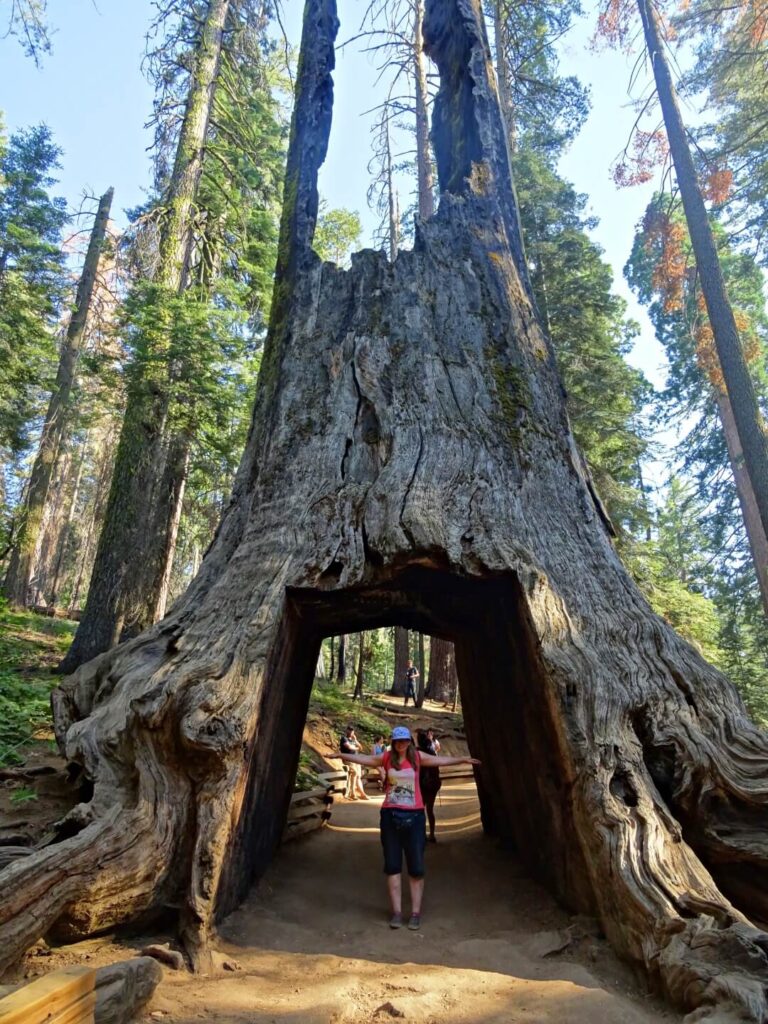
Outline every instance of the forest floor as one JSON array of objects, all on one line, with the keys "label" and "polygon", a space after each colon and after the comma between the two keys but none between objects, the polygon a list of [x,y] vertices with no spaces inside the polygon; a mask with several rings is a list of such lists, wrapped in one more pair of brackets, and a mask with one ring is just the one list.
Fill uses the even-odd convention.
[{"label": "forest floor", "polygon": [[[427,881],[422,930],[389,929],[378,832],[379,794],[371,790],[369,803],[336,801],[330,826],[285,845],[270,869],[242,906],[223,923],[217,948],[230,967],[204,977],[169,970],[139,1021],[193,1024],[203,1020],[226,1024],[377,1024],[398,1018],[424,1024],[639,1024],[681,1019],[647,993],[644,982],[616,958],[592,920],[568,915],[527,875],[510,855],[481,831],[476,790],[470,778],[445,782],[438,802],[438,844],[428,846]],[[303,760],[309,767],[335,763],[327,756],[337,747],[339,731],[349,719],[363,735],[398,721],[435,726],[444,736],[445,748],[459,754],[462,748],[462,719],[433,704],[417,711],[385,697],[353,707],[332,692],[320,693],[309,709]],[[95,967],[134,956],[148,943],[168,941],[168,934],[107,935],[68,945],[37,946],[5,980],[13,988],[20,981],[76,962]],[[22,810],[30,819],[39,808],[36,801]],[[29,784],[40,788],[45,777]]]}]

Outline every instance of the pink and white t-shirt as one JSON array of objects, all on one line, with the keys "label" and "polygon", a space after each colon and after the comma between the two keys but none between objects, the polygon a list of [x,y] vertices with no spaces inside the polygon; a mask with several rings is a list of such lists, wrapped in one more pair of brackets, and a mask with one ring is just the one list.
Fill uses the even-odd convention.
[{"label": "pink and white t-shirt", "polygon": [[415,769],[408,760],[403,761],[399,769],[394,768],[390,752],[386,752],[384,756],[383,767],[386,773],[386,784],[385,797],[382,807],[406,810],[419,810],[424,808],[419,781],[419,754],[415,754],[417,763]]}]

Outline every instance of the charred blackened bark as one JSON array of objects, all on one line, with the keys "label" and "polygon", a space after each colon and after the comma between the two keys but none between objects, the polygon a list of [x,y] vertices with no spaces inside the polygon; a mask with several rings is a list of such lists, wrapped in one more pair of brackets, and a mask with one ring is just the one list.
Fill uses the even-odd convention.
[{"label": "charred blackened bark", "polygon": [[765,1021],[768,937],[751,922],[768,916],[768,739],[750,723],[734,688],[652,612],[618,560],[568,427],[560,380],[520,274],[506,156],[479,0],[431,0],[424,37],[441,73],[442,110],[434,129],[442,193],[440,210],[418,228],[415,247],[391,264],[382,253],[360,252],[348,271],[321,262],[310,252],[318,169],[327,145],[336,18],[332,0],[309,0],[292,135],[280,271],[252,429],[229,510],[190,590],[161,624],[81,668],[56,694],[56,726],[63,747],[94,782],[94,798],[71,814],[59,841],[11,866],[2,874],[0,963],[7,963],[51,925],[82,935],[158,908],[178,907],[184,939],[196,966],[205,965],[215,920],[233,908],[275,853],[290,799],[314,670],[323,636],[396,625],[454,641],[469,749],[484,761],[477,775],[484,825],[507,841],[566,906],[597,915],[618,952],[642,965],[673,1001],[685,1007],[730,1007],[745,1020]]}]

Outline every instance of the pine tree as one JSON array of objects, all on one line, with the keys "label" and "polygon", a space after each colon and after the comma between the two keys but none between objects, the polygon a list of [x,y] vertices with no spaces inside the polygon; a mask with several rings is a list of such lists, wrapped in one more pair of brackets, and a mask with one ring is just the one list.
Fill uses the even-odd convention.
[{"label": "pine tree", "polygon": [[[276,124],[262,64],[254,68],[252,36],[264,27],[248,5],[230,8],[229,0],[209,0],[198,19],[184,14],[176,25],[176,43],[168,46],[159,61],[160,91],[156,110],[158,173],[163,193],[142,218],[150,239],[145,259],[153,259],[152,233],[157,238],[153,272],[134,286],[125,307],[125,330],[133,355],[128,374],[128,402],[107,511],[83,620],[61,670],[68,670],[162,615],[170,591],[173,558],[182,517],[184,493],[194,465],[196,439],[206,434],[209,403],[213,419],[231,414],[233,397],[240,411],[232,464],[244,436],[253,367],[232,372],[238,360],[233,350],[251,344],[241,326],[259,324],[264,312],[270,261],[263,248],[274,254],[275,210],[281,131]],[[174,140],[172,99],[185,94],[184,115]],[[195,39],[184,66],[177,61],[175,46],[183,47],[187,28]],[[169,65],[193,68],[178,81],[161,73]],[[166,173],[166,157],[171,150],[175,153]]]},{"label": "pine tree", "polygon": [[5,594],[9,601],[20,606],[27,606],[29,595],[29,588],[50,488],[63,452],[63,442],[71,420],[70,406],[79,356],[83,344],[102,251],[105,241],[113,194],[111,188],[101,198],[95,216],[88,249],[77,289],[73,310],[61,347],[56,378],[43,425],[39,444],[16,534],[5,584]]},{"label": "pine tree", "polygon": [[49,192],[56,180],[52,173],[59,167],[60,150],[54,143],[49,129],[42,125],[15,133],[0,150],[0,449],[4,458],[23,449],[28,442],[28,432],[55,362],[54,333],[65,288],[64,257],[61,248],[61,233],[67,219],[64,199],[50,197]]}]

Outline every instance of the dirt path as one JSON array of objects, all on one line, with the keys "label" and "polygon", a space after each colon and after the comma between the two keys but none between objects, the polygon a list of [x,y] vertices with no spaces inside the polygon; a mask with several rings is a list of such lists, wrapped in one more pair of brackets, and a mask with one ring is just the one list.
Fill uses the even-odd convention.
[{"label": "dirt path", "polygon": [[421,1024],[544,1024],[640,1024],[681,1019],[644,993],[586,922],[568,917],[481,832],[474,785],[458,782],[444,786],[438,811],[438,845],[428,847],[427,881],[422,930],[416,933],[388,929],[377,825],[379,802],[335,805],[332,827],[288,845],[258,888],[223,925],[221,950],[239,962],[242,971],[203,979],[167,973],[144,1018],[188,1024],[202,1020],[231,1024],[346,1024],[403,1019]]}]

